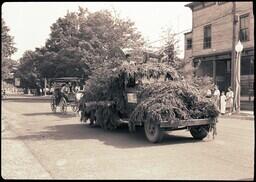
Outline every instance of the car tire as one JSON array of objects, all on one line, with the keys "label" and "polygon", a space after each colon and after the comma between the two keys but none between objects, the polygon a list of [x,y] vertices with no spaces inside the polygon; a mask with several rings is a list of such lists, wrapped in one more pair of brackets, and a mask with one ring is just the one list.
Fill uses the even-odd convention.
[{"label": "car tire", "polygon": [[195,127],[192,127],[190,130],[190,132],[194,139],[201,140],[202,140],[208,135],[209,131],[209,126],[199,126]]},{"label": "car tire", "polygon": [[148,122],[144,122],[144,128],[145,134],[148,140],[149,141],[153,143],[157,143],[162,141],[161,140],[163,139],[163,131],[161,131],[160,126],[160,125],[154,122],[150,122],[146,121]]}]

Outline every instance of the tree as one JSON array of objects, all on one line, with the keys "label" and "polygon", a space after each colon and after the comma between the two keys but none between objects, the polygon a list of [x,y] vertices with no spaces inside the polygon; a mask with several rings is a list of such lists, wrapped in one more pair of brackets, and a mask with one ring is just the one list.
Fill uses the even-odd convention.
[{"label": "tree", "polygon": [[12,54],[14,54],[17,50],[18,49],[14,47],[14,40],[13,42],[14,37],[10,35],[9,30],[10,32],[10,30],[3,19],[1,19],[2,23],[2,26],[1,31],[2,29],[1,37],[1,61],[2,59],[1,64],[2,69],[1,74],[2,80],[4,80],[10,77],[10,74],[12,66],[15,62],[10,58]]},{"label": "tree", "polygon": [[173,32],[171,28],[167,28],[163,33],[162,37],[164,38],[164,42],[162,47],[160,49],[160,54],[162,57],[161,61],[166,62],[176,69],[180,69],[181,66],[182,68],[182,60],[177,56],[178,54],[179,49],[178,45],[179,41],[176,38],[176,34],[174,33]]},{"label": "tree", "polygon": [[37,70],[37,63],[38,53],[37,51],[33,51],[29,50],[25,52],[24,53],[22,57],[19,61],[20,63],[18,67],[18,69],[15,74],[15,77],[19,77],[21,80],[21,86],[27,88],[36,88],[36,79],[40,78],[39,77],[39,74]]},{"label": "tree", "polygon": [[67,67],[71,68],[70,65],[73,65],[73,69],[83,71],[88,75],[93,69],[95,69],[105,61],[109,61],[112,60],[114,50],[121,48],[135,48],[142,47],[143,41],[140,34],[134,26],[134,23],[129,20],[124,20],[118,17],[114,17],[109,11],[104,10],[93,13],[90,12],[86,9],[79,7],[79,11],[75,12],[67,13],[65,17],[58,19],[51,27],[51,33],[49,38],[46,43],[46,47],[47,51],[56,53],[60,62],[62,63],[62,67],[58,71],[58,72],[66,68],[63,64],[67,63]]},{"label": "tree", "polygon": [[[33,75],[33,78],[49,78],[71,76],[83,77],[86,78],[99,67],[105,66],[107,62],[114,64],[122,59],[119,55],[114,54],[119,50],[123,48],[132,48],[137,51],[143,46],[143,41],[141,36],[134,26],[134,23],[129,20],[124,20],[116,16],[114,17],[110,12],[105,10],[92,13],[86,9],[79,7],[78,12],[69,12],[63,17],[58,18],[56,22],[51,25],[51,33],[44,46],[40,48],[36,48],[34,51],[24,54],[20,61],[21,63],[19,75],[23,75],[23,79],[30,83]],[[28,65],[33,65],[35,70],[30,69]]]}]

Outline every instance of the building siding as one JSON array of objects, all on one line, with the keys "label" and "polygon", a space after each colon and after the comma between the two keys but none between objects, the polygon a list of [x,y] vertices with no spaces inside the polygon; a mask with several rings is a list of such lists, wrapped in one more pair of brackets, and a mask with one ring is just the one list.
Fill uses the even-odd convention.
[{"label": "building siding", "polygon": [[[192,46],[192,50],[186,50],[185,48],[185,53],[184,57],[187,58],[191,56],[196,57],[201,55],[216,54],[218,53],[232,51],[233,31],[233,16],[232,12],[233,2],[227,2],[220,5],[217,3],[208,7],[202,9],[196,10],[192,12],[192,31],[193,29],[192,35],[188,34],[185,35],[185,41],[188,36],[192,36],[193,45]],[[236,2],[236,15],[240,16],[249,13],[249,41],[243,42],[244,49],[254,47],[254,23],[253,6],[252,2]],[[211,48],[205,49],[203,48],[204,30],[204,26],[208,25],[211,24],[211,33],[212,31],[211,38],[212,36],[211,44]],[[239,29],[240,22],[236,22],[236,42],[238,41]]]},{"label": "building siding", "polygon": [[184,53],[185,51],[184,59],[187,59],[185,60],[190,59],[192,58],[193,41],[192,39],[192,49],[187,49],[187,39],[192,38],[192,32],[188,33],[186,33],[184,37],[184,43],[185,41],[184,46],[184,51],[185,49]]}]

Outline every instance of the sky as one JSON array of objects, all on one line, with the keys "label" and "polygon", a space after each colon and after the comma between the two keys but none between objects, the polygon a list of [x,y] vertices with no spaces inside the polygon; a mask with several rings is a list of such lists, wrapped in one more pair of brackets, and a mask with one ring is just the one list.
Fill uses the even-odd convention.
[{"label": "sky", "polygon": [[179,47],[180,52],[179,57],[184,57],[184,32],[190,31],[192,26],[192,13],[190,9],[183,6],[190,2],[5,2],[2,6],[2,18],[5,20],[6,24],[10,29],[10,33],[14,38],[15,45],[19,51],[12,55],[12,59],[17,60],[22,57],[23,53],[27,50],[35,50],[35,48],[44,46],[46,39],[49,38],[50,31],[50,27],[58,18],[66,15],[67,11],[77,11],[79,6],[86,8],[91,12],[107,9],[111,11],[115,10],[121,18],[132,20],[137,28],[141,33],[145,40],[149,42],[155,42],[148,45],[155,47],[157,47],[163,42],[157,40],[161,39],[163,34],[162,32],[168,28],[171,28],[174,33],[183,32],[177,35],[177,39],[179,40]]}]

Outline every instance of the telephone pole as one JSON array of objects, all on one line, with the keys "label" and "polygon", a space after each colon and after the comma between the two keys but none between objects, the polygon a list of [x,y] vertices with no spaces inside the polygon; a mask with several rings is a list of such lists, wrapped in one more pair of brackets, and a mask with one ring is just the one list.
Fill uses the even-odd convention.
[{"label": "telephone pole", "polygon": [[[231,86],[233,91],[235,91],[236,85],[235,83],[236,73],[237,75],[236,70],[236,53],[235,49],[236,41],[236,2],[233,1],[232,3],[233,3],[232,11],[233,19],[232,26],[233,24],[233,29],[232,46],[232,51],[231,68]],[[234,104],[233,108],[235,106]]]}]

